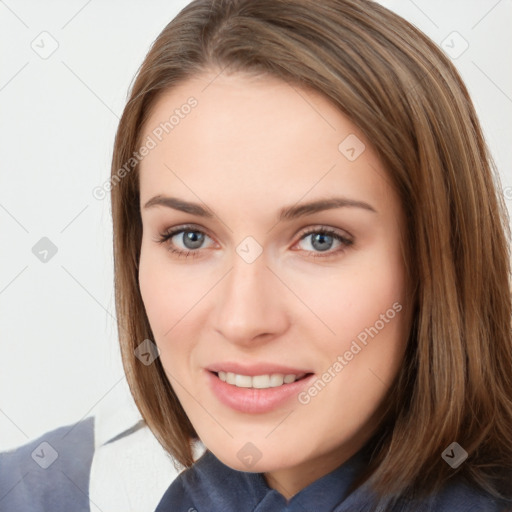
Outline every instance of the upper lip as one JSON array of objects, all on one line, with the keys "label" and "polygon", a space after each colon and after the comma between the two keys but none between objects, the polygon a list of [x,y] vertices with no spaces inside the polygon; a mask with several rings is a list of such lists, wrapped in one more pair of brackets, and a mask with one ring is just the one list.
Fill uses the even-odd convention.
[{"label": "upper lip", "polygon": [[312,373],[311,370],[289,367],[276,364],[263,362],[248,364],[227,361],[225,362],[220,362],[209,365],[205,368],[209,371],[217,373],[220,371],[229,372],[241,375],[251,376],[273,374],[281,374],[288,375],[292,374],[297,375]]}]

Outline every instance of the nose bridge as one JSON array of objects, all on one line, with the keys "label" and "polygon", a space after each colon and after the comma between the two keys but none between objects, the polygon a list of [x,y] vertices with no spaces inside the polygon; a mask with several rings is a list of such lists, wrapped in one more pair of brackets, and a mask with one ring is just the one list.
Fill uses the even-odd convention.
[{"label": "nose bridge", "polygon": [[277,332],[283,327],[284,315],[284,309],[280,303],[280,295],[277,289],[278,281],[267,267],[267,262],[262,253],[254,261],[249,262],[242,256],[235,254],[231,271],[227,275],[220,290],[216,310],[216,328],[225,338],[238,343],[248,343],[260,334],[269,334]]}]

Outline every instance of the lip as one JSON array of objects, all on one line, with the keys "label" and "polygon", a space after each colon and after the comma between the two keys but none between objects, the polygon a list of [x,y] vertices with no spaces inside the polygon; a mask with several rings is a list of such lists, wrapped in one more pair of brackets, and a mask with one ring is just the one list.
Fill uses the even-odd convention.
[{"label": "lip", "polygon": [[[263,389],[238,387],[227,383],[221,380],[213,371],[205,370],[208,384],[213,393],[221,403],[239,412],[250,414],[260,414],[272,411],[284,405],[291,400],[297,397],[302,390],[310,385],[316,374],[308,372],[299,371],[289,368],[284,371],[273,370],[277,366],[272,366],[272,371],[266,371],[270,368],[266,365],[263,372],[258,368],[253,367],[241,369],[239,364],[238,369],[233,373],[239,373],[245,375],[260,375],[268,373],[281,373],[286,374],[311,373],[301,379],[289,384],[283,384],[282,386]],[[243,373],[251,370],[252,373]]]},{"label": "lip", "polygon": [[246,365],[234,362],[224,362],[214,363],[208,366],[206,370],[217,373],[220,371],[230,372],[242,375],[251,376],[273,374],[282,374],[287,375],[291,374],[298,375],[313,373],[311,369],[302,369],[284,366],[271,363],[267,363],[263,362],[254,364],[248,364]]}]

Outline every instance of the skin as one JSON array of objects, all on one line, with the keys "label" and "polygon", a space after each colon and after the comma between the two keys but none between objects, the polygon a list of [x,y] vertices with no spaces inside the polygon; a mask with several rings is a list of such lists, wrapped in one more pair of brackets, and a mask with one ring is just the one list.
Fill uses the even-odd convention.
[{"label": "skin", "polygon": [[[212,69],[161,94],[144,126],[143,139],[193,95],[199,103],[140,163],[140,198],[143,233],[139,272],[140,289],[163,366],[170,382],[203,443],[225,464],[240,471],[263,472],[268,484],[288,498],[343,463],[363,446],[377,426],[376,418],[403,359],[409,319],[406,301],[405,269],[399,243],[404,224],[402,207],[374,150],[358,129],[323,96],[270,77],[222,73]],[[350,348],[352,341],[397,302],[404,308],[306,405],[294,398],[272,412],[252,414],[238,412],[221,403],[208,386],[204,368],[215,361],[269,362],[310,369],[319,377]],[[355,207],[334,208],[287,221],[277,221],[281,207],[335,195],[367,203],[376,211]],[[143,207],[155,195],[166,195],[205,205],[216,215],[207,219],[163,206]],[[185,223],[206,234],[199,249],[190,248],[181,231],[165,244],[157,241],[162,234]],[[350,134],[355,134],[367,147],[355,161],[349,161],[337,147]],[[315,234],[302,237],[307,228],[331,228],[353,242],[347,246],[335,239],[314,245]],[[250,264],[237,254],[236,247],[248,236],[253,237],[264,252]],[[236,455],[247,442],[254,444],[263,456],[249,469]],[[179,257],[167,250],[172,244],[176,249],[197,251],[195,256]]]}]

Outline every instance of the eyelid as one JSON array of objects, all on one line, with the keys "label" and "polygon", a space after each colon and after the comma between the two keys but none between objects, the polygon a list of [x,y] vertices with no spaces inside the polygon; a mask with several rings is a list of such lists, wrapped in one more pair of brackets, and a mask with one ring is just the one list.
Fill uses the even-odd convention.
[{"label": "eyelid", "polygon": [[299,239],[292,247],[296,246],[305,239],[312,234],[318,233],[322,233],[332,237],[340,243],[339,247],[333,250],[321,251],[311,251],[303,250],[308,258],[323,258],[327,260],[330,258],[335,258],[344,252],[355,243],[353,236],[344,230],[324,225],[317,225],[315,226],[311,226],[307,228],[300,234]]},{"label": "eyelid", "polygon": [[313,225],[303,229],[300,233],[300,238],[301,238],[312,233],[321,232],[327,232],[335,234],[347,240],[353,241],[353,236],[349,232],[344,229],[339,228],[335,228],[324,224],[316,224],[318,225]]},{"label": "eyelid", "polygon": [[[207,236],[214,241],[214,238],[209,234],[208,230],[204,228],[197,225],[191,224],[184,224],[182,225],[178,225],[171,228],[164,229],[158,236],[154,241],[161,243],[168,241],[174,236],[184,231],[192,231],[196,232],[201,233]],[[199,249],[194,252],[202,250],[203,249]]]}]

